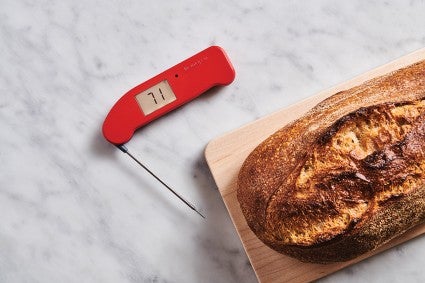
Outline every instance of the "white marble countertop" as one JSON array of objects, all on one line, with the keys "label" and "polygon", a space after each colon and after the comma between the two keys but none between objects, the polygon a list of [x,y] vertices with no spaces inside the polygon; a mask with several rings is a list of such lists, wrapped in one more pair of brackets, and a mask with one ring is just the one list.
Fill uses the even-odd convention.
[{"label": "white marble countertop", "polygon": [[[267,1],[152,1],[48,1],[2,0],[0,6],[0,169],[0,282],[255,282],[256,278],[202,155],[206,144],[215,137],[394,59],[425,46],[425,1]],[[150,168],[203,211],[207,217],[205,221],[182,204],[127,157],[104,140],[101,134],[102,122],[113,103],[127,90],[210,45],[220,45],[226,50],[237,72],[236,79],[231,85],[208,94],[138,131],[128,145]],[[421,237],[327,277],[322,282],[417,282],[425,280],[425,237]]]}]

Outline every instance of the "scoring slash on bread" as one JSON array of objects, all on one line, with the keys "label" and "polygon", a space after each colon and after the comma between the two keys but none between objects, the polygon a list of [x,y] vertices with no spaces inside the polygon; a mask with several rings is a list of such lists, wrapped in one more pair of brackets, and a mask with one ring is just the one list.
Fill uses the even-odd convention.
[{"label": "scoring slash on bread", "polygon": [[237,198],[248,225],[261,241],[273,249],[305,262],[326,263],[350,260],[366,252],[373,250],[416,225],[425,221],[425,60],[410,66],[371,80],[351,89],[337,93],[317,105],[305,115],[276,132],[260,144],[247,158],[243,164],[238,176]]}]

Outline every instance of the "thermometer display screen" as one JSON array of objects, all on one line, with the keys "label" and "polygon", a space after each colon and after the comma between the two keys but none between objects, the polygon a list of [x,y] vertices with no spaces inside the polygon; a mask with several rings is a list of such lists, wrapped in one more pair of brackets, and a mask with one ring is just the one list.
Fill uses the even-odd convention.
[{"label": "thermometer display screen", "polygon": [[140,93],[135,96],[137,102],[145,115],[147,115],[176,100],[176,97],[169,84],[167,80],[165,80],[147,89]]}]

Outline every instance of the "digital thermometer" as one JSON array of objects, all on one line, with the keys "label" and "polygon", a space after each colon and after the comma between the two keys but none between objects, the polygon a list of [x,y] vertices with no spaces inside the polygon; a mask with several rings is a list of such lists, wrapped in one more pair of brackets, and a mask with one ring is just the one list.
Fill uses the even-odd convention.
[{"label": "digital thermometer", "polygon": [[217,46],[211,46],[143,83],[133,88],[120,98],[110,111],[105,120],[102,128],[103,134],[107,141],[115,145],[135,161],[169,190],[193,210],[203,217],[204,217],[195,207],[172,189],[130,153],[124,143],[129,141],[137,129],[160,117],[195,98],[211,88],[218,85],[226,85],[231,83],[235,77],[235,71],[223,49]]},{"label": "digital thermometer", "polygon": [[214,86],[231,84],[235,77],[235,71],[223,49],[217,46],[211,46],[143,83],[133,88],[120,98],[110,111],[105,120],[103,126],[103,136],[110,142],[116,145],[120,145],[129,141],[137,129],[160,117],[195,98]]}]

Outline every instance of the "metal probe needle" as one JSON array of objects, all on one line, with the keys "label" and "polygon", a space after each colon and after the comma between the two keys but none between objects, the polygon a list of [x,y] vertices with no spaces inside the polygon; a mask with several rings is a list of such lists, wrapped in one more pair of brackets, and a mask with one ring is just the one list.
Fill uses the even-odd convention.
[{"label": "metal probe needle", "polygon": [[143,164],[128,151],[128,148],[123,145],[118,145],[117,147],[123,152],[127,154],[129,156],[144,169],[150,174],[163,185],[177,197],[198,214],[205,219],[205,216],[200,213],[195,207],[195,206],[181,196],[171,188],[158,177]]}]

